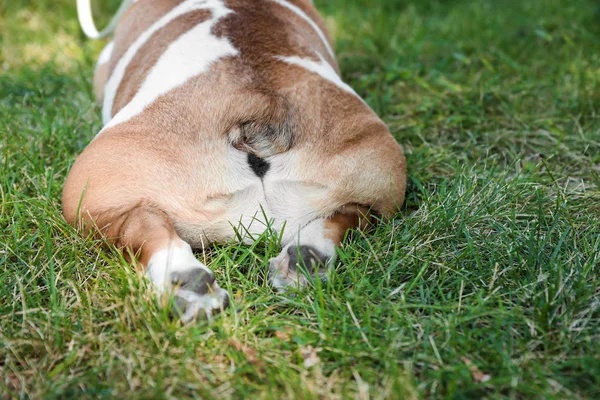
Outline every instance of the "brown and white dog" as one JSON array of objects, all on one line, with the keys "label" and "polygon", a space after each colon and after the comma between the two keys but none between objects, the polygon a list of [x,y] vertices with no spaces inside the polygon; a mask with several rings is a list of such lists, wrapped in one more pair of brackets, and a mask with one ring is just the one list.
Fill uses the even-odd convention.
[{"label": "brown and white dog", "polygon": [[278,290],[308,283],[298,267],[308,265],[318,274],[331,265],[346,231],[359,226],[374,214],[384,218],[392,216],[405,199],[405,157],[386,126],[349,85],[342,82],[332,46],[322,20],[309,0],[138,0],[128,9],[118,24],[113,41],[102,51],[94,79],[97,97],[103,104],[104,127],[74,163],[63,190],[63,210],[66,220],[85,232],[92,230],[136,257],[158,290],[172,290],[187,322],[202,312],[209,316],[228,305],[228,293],[219,287],[210,269],[195,258],[192,249],[239,238],[248,243],[269,228],[281,236],[282,252],[269,263],[268,281]]}]

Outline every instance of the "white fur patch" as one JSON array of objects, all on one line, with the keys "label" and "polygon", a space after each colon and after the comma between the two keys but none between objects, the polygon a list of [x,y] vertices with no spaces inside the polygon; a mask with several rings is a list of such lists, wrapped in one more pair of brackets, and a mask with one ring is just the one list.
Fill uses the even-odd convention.
[{"label": "white fur patch", "polygon": [[329,54],[335,60],[335,54],[329,42],[324,34],[315,22],[301,9],[295,5],[292,4],[286,0],[270,0],[294,12],[304,20],[310,24],[314,31],[318,34]]},{"label": "white fur patch", "polygon": [[227,164],[223,174],[227,182],[227,192],[232,194],[211,201],[210,207],[225,209],[226,213],[219,223],[204,230],[213,241],[222,241],[231,239],[236,237],[234,229],[242,234],[242,241],[250,243],[269,228],[278,233],[283,232],[282,243],[286,244],[293,240],[299,230],[310,221],[318,217],[319,210],[314,205],[320,203],[320,199],[330,197],[330,189],[304,180],[294,166],[299,164],[296,151],[292,150],[268,158],[270,167],[262,181],[257,177],[248,164],[247,154],[230,146],[227,156]]},{"label": "white fur patch", "polygon": [[336,254],[334,241],[325,237],[325,219],[318,219],[312,221],[295,234],[292,241],[285,246],[281,254],[287,254],[287,249],[292,246],[305,245],[312,247],[322,254],[328,257],[334,257]]},{"label": "white fur patch", "polygon": [[242,240],[247,243],[252,243],[254,237],[258,236],[267,229],[267,222],[264,217],[263,213],[270,214],[267,206],[261,181],[251,169],[248,164],[248,154],[229,146],[227,153],[227,169],[225,173],[228,188],[233,194],[230,200],[227,201],[223,208],[227,210],[227,222],[223,227],[225,231],[230,231],[235,228],[242,236]]},{"label": "white fur patch", "polygon": [[155,32],[162,28],[178,17],[186,13],[203,8],[205,1],[201,0],[187,0],[171,10],[152,25],[138,37],[119,60],[112,74],[105,87],[105,92],[103,106],[103,121],[106,125],[111,117],[113,104],[116,93],[125,73],[127,67],[139,50]]},{"label": "white fur patch", "polygon": [[96,66],[96,68],[106,63],[111,59],[112,53],[114,49],[114,41],[110,41],[104,48],[101,52],[98,59]]},{"label": "white fur patch", "polygon": [[169,247],[169,248],[161,250],[152,255],[147,268],[147,274],[150,279],[160,291],[169,290],[171,283],[171,274],[178,272],[188,271],[194,269],[201,269],[210,272],[209,268],[196,259],[189,244],[184,242],[180,242]]},{"label": "white fur patch", "polygon": [[362,100],[362,98],[354,91],[352,87],[345,83],[331,66],[331,65],[324,60],[321,54],[317,53],[321,61],[318,62],[308,58],[303,58],[296,56],[275,56],[275,58],[290,64],[298,66],[317,74],[344,90],[354,95]]},{"label": "white fur patch", "polygon": [[[181,85],[191,78],[205,72],[212,63],[225,56],[237,54],[237,50],[224,38],[217,38],[211,34],[212,27],[224,16],[232,12],[224,6],[223,1],[215,0],[187,0],[182,3],[166,14],[140,35],[119,61],[105,88],[105,98],[103,108],[103,119],[106,126],[101,132],[108,128],[124,122],[143,111],[145,107],[153,102],[160,96]],[[170,44],[149,73],[141,87],[132,100],[111,120],[113,105],[116,93],[124,76],[127,67],[139,50],[149,39],[154,33],[176,18],[184,14],[201,9],[209,9],[212,13],[211,18],[188,31]]]},{"label": "white fur patch", "polygon": [[264,179],[263,188],[271,215],[275,220],[274,229],[279,233],[283,228],[282,244],[286,244],[294,239],[300,229],[310,221],[316,218],[321,211],[314,206],[320,203],[319,199],[331,197],[330,189],[313,182],[307,181],[306,177],[302,175],[304,171],[297,169],[301,164],[296,150],[292,150],[269,158],[270,168]]}]

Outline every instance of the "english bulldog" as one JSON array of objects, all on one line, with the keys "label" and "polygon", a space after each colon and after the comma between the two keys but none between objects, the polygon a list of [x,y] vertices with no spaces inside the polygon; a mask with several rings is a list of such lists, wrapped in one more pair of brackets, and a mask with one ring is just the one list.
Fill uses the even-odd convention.
[{"label": "english bulldog", "polygon": [[279,292],[291,286],[303,286],[322,276],[334,263],[337,249],[349,229],[364,227],[372,220],[392,217],[404,201],[406,175],[405,156],[385,124],[351,87],[342,81],[333,47],[322,19],[310,0],[137,0],[120,17],[112,40],[100,54],[94,77],[95,94],[102,105],[103,127],[73,164],[65,184],[62,198],[64,218],[86,235],[91,231],[122,249],[132,260],[142,265],[145,274],[159,291],[173,294],[183,322],[192,321],[201,315],[210,317],[229,305],[229,294],[219,286],[212,271],[196,258],[192,250],[237,239],[249,244],[267,230],[281,239],[281,253],[266,265],[268,281]]}]

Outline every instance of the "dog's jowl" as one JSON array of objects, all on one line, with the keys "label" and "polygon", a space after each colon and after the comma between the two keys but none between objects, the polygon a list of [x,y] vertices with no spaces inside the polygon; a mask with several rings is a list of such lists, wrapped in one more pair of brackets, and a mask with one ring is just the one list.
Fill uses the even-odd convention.
[{"label": "dog's jowl", "polygon": [[339,70],[323,21],[309,0],[137,0],[121,18],[112,40],[100,56],[94,79],[96,94],[103,107],[104,127],[75,162],[64,187],[63,204],[65,218],[85,232],[91,230],[134,255],[159,290],[173,290],[185,321],[203,315],[211,316],[229,303],[227,292],[220,288],[211,270],[195,258],[192,249],[241,237],[247,243],[269,228],[281,235],[283,249],[268,265],[269,282],[279,290],[311,281],[301,270],[320,276],[330,267],[345,232],[368,222],[374,214],[388,219],[403,202],[405,187],[405,160],[401,149],[381,120],[352,89],[340,79]]}]

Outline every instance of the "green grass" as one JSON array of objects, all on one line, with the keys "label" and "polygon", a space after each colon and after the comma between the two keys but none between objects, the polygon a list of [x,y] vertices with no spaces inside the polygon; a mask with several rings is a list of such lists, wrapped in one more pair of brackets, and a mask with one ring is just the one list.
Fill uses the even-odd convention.
[{"label": "green grass", "polygon": [[100,127],[100,110],[94,104],[90,86],[94,59],[102,44],[85,40],[78,29],[72,0],[0,0],[0,305],[0,394],[7,398],[175,398],[188,397],[281,398],[599,398],[600,390],[600,8],[595,0],[561,0],[318,1],[334,34],[344,77],[383,118],[406,150],[409,168],[408,202],[394,221],[379,226],[373,234],[357,233],[339,252],[339,264],[326,285],[291,296],[277,295],[262,282],[267,259],[278,252],[264,239],[251,248],[230,243],[201,254],[233,296],[237,307],[213,322],[182,326],[173,320],[116,250],[80,236],[61,219],[60,194],[69,167]]}]

